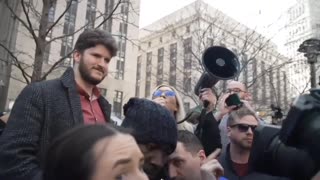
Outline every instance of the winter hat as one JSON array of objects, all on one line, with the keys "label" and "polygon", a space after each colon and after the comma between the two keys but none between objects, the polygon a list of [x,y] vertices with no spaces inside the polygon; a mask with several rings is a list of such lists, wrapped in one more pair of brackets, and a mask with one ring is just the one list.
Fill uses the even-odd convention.
[{"label": "winter hat", "polygon": [[125,117],[121,126],[132,129],[133,131],[132,135],[134,136],[138,144],[153,144],[158,145],[169,154],[170,154],[175,150],[177,142],[177,127],[175,119],[171,113],[164,107],[152,101],[146,99],[132,98],[123,106]]}]

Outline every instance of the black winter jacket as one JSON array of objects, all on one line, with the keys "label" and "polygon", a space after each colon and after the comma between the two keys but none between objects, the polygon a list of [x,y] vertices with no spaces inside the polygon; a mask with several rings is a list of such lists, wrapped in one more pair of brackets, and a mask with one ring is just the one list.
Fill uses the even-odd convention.
[{"label": "black winter jacket", "polygon": [[[80,97],[77,91],[74,76],[73,68],[68,68],[62,76],[58,79],[34,83],[25,87],[16,100],[6,127],[0,138],[0,180],[27,180],[38,179],[41,175],[41,170],[44,164],[45,154],[50,143],[59,135],[71,128],[83,123],[83,116],[81,106]],[[101,95],[98,100],[106,120],[110,120],[111,106]]]}]

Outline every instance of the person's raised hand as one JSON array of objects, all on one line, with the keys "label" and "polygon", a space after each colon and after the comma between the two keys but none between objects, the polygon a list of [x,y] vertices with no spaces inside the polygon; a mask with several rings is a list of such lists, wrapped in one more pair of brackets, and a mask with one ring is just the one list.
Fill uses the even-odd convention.
[{"label": "person's raised hand", "polygon": [[206,106],[207,112],[212,112],[214,109],[216,105],[217,99],[216,95],[213,92],[211,88],[204,88],[200,90],[200,92],[199,97],[203,104],[205,104],[206,101],[208,104],[207,108]]},{"label": "person's raised hand", "polygon": [[228,93],[225,93],[227,94],[223,94],[221,98],[219,100],[217,107],[217,112],[215,116],[215,117],[217,120],[221,120],[223,117],[225,115],[233,111],[237,106],[233,105],[234,106],[227,106],[225,102],[227,98],[232,94]]},{"label": "person's raised hand", "polygon": [[217,158],[219,155],[221,151],[221,149],[216,149],[213,153],[208,156],[206,160],[202,163],[201,168],[201,174],[205,177],[209,177],[208,173],[215,177],[217,179],[222,176],[223,176],[224,172],[224,170],[220,163],[218,162]]}]

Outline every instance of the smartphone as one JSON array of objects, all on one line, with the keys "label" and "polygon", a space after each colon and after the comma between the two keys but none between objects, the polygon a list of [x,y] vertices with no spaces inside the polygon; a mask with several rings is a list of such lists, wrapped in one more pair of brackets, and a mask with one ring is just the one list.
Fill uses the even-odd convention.
[{"label": "smartphone", "polygon": [[225,101],[226,105],[230,107],[231,106],[236,106],[235,110],[241,108],[243,104],[243,101],[242,103],[238,95],[239,94],[231,94]]}]

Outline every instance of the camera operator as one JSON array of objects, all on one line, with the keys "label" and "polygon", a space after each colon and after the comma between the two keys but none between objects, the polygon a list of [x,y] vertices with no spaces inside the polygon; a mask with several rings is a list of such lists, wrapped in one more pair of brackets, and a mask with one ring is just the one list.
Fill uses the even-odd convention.
[{"label": "camera operator", "polygon": [[227,134],[230,139],[230,144],[224,149],[222,154],[219,158],[219,162],[220,162],[224,169],[224,176],[229,179],[236,179],[240,178],[244,180],[257,179],[262,180],[266,179],[269,180],[282,179],[286,179],[284,178],[276,177],[265,174],[263,174],[253,171],[249,163],[249,158],[253,140],[254,130],[258,125],[259,123],[254,111],[253,112],[248,104],[244,104],[244,106],[237,110],[231,112],[228,118],[227,123]]}]

